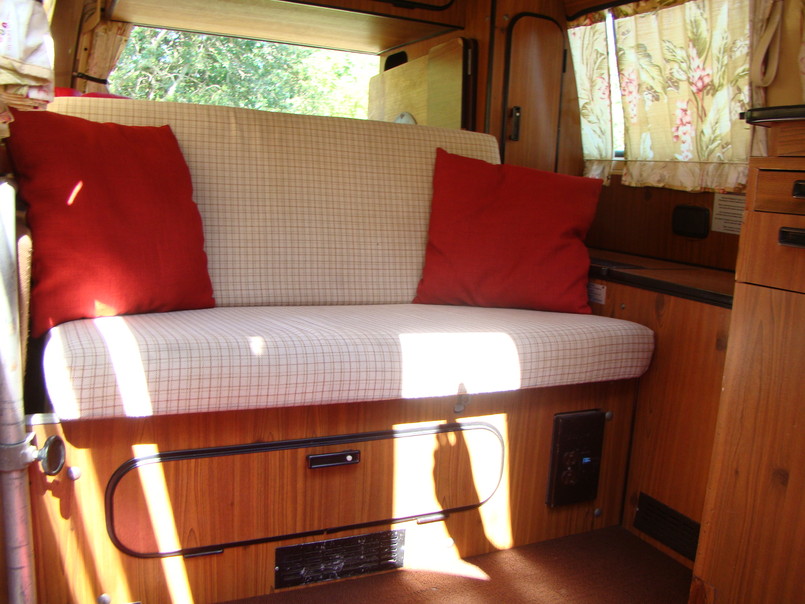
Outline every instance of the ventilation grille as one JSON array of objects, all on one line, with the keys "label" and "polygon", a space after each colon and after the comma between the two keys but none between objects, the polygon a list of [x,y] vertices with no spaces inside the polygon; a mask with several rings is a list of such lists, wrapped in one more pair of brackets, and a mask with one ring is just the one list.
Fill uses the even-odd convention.
[{"label": "ventilation grille", "polygon": [[700,524],[655,499],[641,492],[639,496],[638,507],[634,520],[634,527],[652,537],[690,560],[694,560],[698,543]]},{"label": "ventilation grille", "polygon": [[370,534],[277,548],[276,553],[275,588],[283,588],[355,576],[379,571],[396,569],[403,567],[404,530],[395,530]]}]

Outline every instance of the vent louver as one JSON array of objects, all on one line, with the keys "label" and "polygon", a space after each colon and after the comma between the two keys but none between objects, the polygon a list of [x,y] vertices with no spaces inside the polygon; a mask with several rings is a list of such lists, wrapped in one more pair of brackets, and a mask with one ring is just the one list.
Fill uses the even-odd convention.
[{"label": "vent louver", "polygon": [[379,571],[396,569],[403,567],[404,530],[395,530],[336,539],[277,548],[276,553],[275,578],[275,588],[282,588],[356,576]]},{"label": "vent louver", "polygon": [[657,500],[641,492],[638,501],[638,507],[634,520],[634,527],[652,537],[690,560],[694,560],[698,543],[700,524]]}]

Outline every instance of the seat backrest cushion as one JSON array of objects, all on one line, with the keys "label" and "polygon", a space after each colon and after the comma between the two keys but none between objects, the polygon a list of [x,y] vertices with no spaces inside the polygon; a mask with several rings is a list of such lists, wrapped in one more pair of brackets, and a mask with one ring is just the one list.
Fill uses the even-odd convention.
[{"label": "seat backrest cushion", "polygon": [[498,146],[493,136],[465,131],[340,118],[304,116],[225,107],[115,99],[62,97],[55,100],[48,110],[102,122],[152,126],[171,125],[191,173],[194,198],[202,218],[209,271],[217,306],[405,303],[413,300],[422,271],[429,219],[436,148],[498,164]]}]

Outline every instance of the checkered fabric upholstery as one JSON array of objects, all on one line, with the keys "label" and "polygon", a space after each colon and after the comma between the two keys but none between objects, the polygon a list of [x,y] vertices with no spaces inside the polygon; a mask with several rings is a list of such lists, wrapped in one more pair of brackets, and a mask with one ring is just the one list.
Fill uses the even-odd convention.
[{"label": "checkered fabric upholstery", "polygon": [[132,416],[264,407],[320,404],[489,392],[629,378],[644,373],[653,350],[653,332],[637,324],[596,316],[509,309],[404,304],[383,305],[232,307],[74,321],[52,329],[44,363],[57,414],[64,419],[115,416]]},{"label": "checkered fabric upholstery", "polygon": [[223,107],[113,99],[63,97],[51,104],[50,110],[102,122],[112,121],[129,125],[171,125],[193,177],[194,196],[204,223],[205,245],[216,304],[224,306],[406,303],[413,299],[421,274],[427,235],[435,149],[440,146],[452,152],[499,163],[498,145],[492,136],[461,131],[369,121],[294,115]]},{"label": "checkered fabric upholstery", "polygon": [[609,318],[520,310],[412,305],[423,263],[436,147],[497,163],[497,144],[492,136],[461,131],[343,119],[289,115],[230,108],[108,99],[65,98],[56,100],[49,109],[89,119],[136,125],[171,124],[188,163],[205,232],[205,244],[217,307],[210,309],[72,321],[50,330],[44,356],[46,385],[56,414],[63,419],[151,415],[425,397],[633,378],[645,372],[653,350],[653,332],[642,326]]}]

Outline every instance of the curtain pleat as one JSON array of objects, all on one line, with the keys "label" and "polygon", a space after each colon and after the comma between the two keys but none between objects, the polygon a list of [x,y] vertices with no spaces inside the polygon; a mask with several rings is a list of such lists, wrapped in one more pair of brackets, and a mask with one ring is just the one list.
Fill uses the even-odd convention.
[{"label": "curtain pleat", "polygon": [[[763,104],[762,91],[752,87],[749,80],[751,37],[765,13],[757,14],[758,6],[773,0],[691,0],[684,2],[660,0],[651,0],[613,8],[618,77],[622,106],[614,109],[623,115],[624,141],[623,183],[634,186],[656,186],[692,191],[741,191],[745,187],[749,154],[762,148],[762,141],[753,148],[752,128],[739,117],[743,111]],[[588,175],[605,175],[612,163],[611,136],[612,122],[604,115],[612,109],[612,92],[601,83],[608,75],[606,63],[600,55],[606,48],[604,13],[593,13],[573,23],[570,36],[581,107],[584,151]]]},{"label": "curtain pleat", "polygon": [[[82,57],[79,66],[79,71],[98,80],[106,80],[116,65],[133,28],[132,24],[106,20],[101,19],[89,32],[85,33],[87,42],[83,46],[88,49],[86,55]],[[74,86],[83,93],[95,92],[108,93],[107,85],[103,83],[77,77]]]}]

